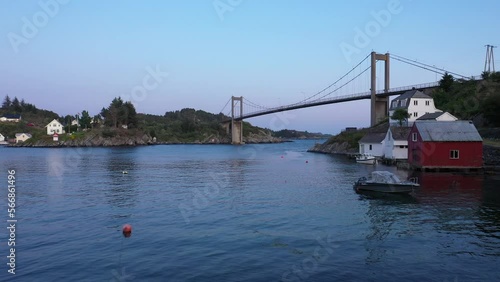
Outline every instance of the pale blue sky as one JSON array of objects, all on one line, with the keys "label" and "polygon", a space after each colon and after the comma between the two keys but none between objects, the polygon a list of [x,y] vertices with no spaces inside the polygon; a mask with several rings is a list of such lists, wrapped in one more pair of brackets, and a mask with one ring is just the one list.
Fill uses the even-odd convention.
[{"label": "pale blue sky", "polygon": [[[32,1],[0,0],[0,34],[3,38],[0,42],[0,96],[15,96],[62,115],[88,110],[93,115],[117,96],[129,97],[140,112],[158,114],[187,107],[218,113],[233,94],[265,106],[275,106],[296,102],[317,92],[337,79],[373,50],[382,53],[389,52],[469,76],[481,74],[484,66],[485,44],[500,45],[500,1],[458,1],[403,0],[359,1],[250,0],[148,1],[46,0]],[[369,101],[360,101],[292,111],[283,116],[266,116],[247,120],[253,124],[274,129],[284,128],[335,133],[347,126],[365,127],[369,125]],[[434,81],[437,75],[393,61],[391,68],[391,87]],[[342,94],[370,90],[366,74]],[[148,68],[161,70],[158,82],[148,78]],[[358,29],[370,33],[364,42],[357,42]],[[352,46],[358,52],[347,56],[340,46]],[[374,14],[391,16],[379,19]]]}]

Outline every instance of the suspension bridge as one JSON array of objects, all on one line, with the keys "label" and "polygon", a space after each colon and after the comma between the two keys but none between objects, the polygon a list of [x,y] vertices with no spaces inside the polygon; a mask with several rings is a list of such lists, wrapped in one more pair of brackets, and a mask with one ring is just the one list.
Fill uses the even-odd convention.
[{"label": "suspension bridge", "polygon": [[[388,116],[389,108],[389,97],[395,95],[400,95],[410,90],[415,89],[423,91],[429,91],[439,86],[439,81],[422,84],[411,85],[394,88],[390,88],[390,61],[394,60],[441,75],[450,74],[457,78],[466,79],[481,79],[477,77],[467,77],[463,75],[427,64],[389,53],[381,54],[375,52],[371,52],[350,70],[334,82],[311,96],[295,103],[281,106],[271,107],[266,107],[250,101],[246,98],[232,96],[221,111],[222,114],[230,103],[230,112],[225,114],[231,118],[223,122],[223,123],[232,136],[232,144],[243,144],[243,120],[250,118],[281,112],[318,106],[367,99],[371,99],[371,109],[370,122],[371,126],[376,124]],[[342,90],[344,90],[351,84],[370,70],[370,91],[355,93],[342,94]],[[377,91],[377,61],[384,61],[384,88]],[[246,112],[242,111],[244,106],[253,110]],[[360,67],[369,60],[369,64],[367,68]],[[354,73],[358,68],[358,74]]]}]

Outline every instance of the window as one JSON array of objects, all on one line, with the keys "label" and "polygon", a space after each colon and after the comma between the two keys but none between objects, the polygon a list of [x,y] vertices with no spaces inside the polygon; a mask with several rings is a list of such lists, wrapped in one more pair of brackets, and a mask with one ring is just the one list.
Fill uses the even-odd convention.
[{"label": "window", "polygon": [[414,104],[415,106],[418,105],[418,100],[414,100]]},{"label": "window", "polygon": [[412,133],[412,141],[415,142],[417,141],[417,133]]},{"label": "window", "polygon": [[425,101],[425,105],[428,106],[430,105],[430,101]]},{"label": "window", "polygon": [[369,145],[369,150],[372,150],[372,145]]},{"label": "window", "polygon": [[413,114],[414,117],[417,117],[418,115],[417,111],[416,113],[415,111]]},{"label": "window", "polygon": [[450,159],[459,159],[459,150],[450,150]]},{"label": "window", "polygon": [[399,148],[405,149],[403,148],[408,148],[408,146],[406,145],[400,145]]},{"label": "window", "polygon": [[406,99],[401,101],[401,106],[404,107],[406,106]]}]

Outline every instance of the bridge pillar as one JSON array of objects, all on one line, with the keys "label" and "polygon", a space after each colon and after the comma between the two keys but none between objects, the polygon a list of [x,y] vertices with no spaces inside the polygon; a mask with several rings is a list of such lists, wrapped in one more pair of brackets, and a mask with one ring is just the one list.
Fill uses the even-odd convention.
[{"label": "bridge pillar", "polygon": [[[231,128],[232,144],[237,145],[239,145],[244,144],[243,139],[243,120],[238,120],[234,119],[243,115],[243,97],[236,97],[232,96],[231,124]],[[237,107],[238,102],[239,103],[239,107]]]},{"label": "bridge pillar", "polygon": [[389,108],[389,97],[380,97],[376,96],[376,62],[380,60],[385,62],[385,79],[384,92],[387,93],[389,92],[390,80],[390,58],[389,53],[383,54],[377,54],[376,52],[372,52],[371,55],[371,126],[374,126],[388,116]]}]

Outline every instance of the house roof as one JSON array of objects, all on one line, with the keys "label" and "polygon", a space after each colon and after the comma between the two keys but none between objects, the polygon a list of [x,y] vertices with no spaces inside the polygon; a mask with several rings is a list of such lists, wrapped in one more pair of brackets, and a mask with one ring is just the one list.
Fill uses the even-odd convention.
[{"label": "house roof", "polygon": [[372,132],[364,135],[359,141],[359,143],[380,143],[385,139],[386,133]]},{"label": "house roof", "polygon": [[427,113],[422,116],[416,119],[419,120],[435,120],[439,117],[445,113],[446,112],[436,112],[432,113]]},{"label": "house roof", "polygon": [[21,114],[5,114],[1,117],[4,117],[8,119],[19,119],[21,118]]},{"label": "house roof", "polygon": [[24,134],[30,138],[32,137],[32,135],[28,133],[17,133],[15,134],[16,138],[19,137]]},{"label": "house roof", "polygon": [[55,121],[61,125],[62,127],[62,124],[56,119],[53,120],[46,125],[45,127],[46,127]]},{"label": "house roof", "polygon": [[391,127],[390,130],[391,130],[392,138],[395,140],[407,140],[409,134],[411,130],[411,127]]},{"label": "house roof", "polygon": [[[407,109],[409,107],[410,103],[409,101],[403,106],[400,105],[402,104],[398,101],[402,101],[408,99],[408,100],[414,98],[428,99],[432,99],[432,97],[418,90],[410,90],[399,96],[391,101],[390,106],[391,104],[390,110],[401,108]],[[393,104],[395,100],[397,106],[393,107]]]},{"label": "house roof", "polygon": [[444,142],[451,141],[474,142],[481,142],[482,139],[473,123],[470,121],[444,121],[426,120],[424,121],[419,121],[414,123],[414,125],[417,129],[423,141],[429,141]]},{"label": "house roof", "polygon": [[413,98],[422,98],[433,99],[430,96],[418,90],[414,90],[416,89],[408,91],[394,99],[395,100],[401,100]]}]

